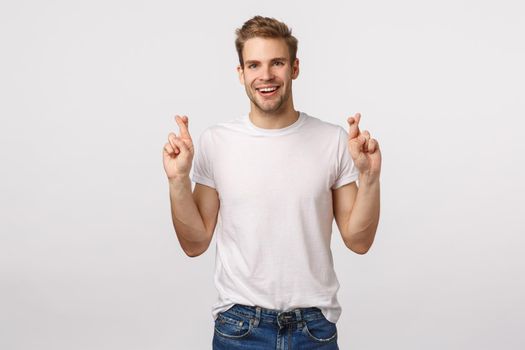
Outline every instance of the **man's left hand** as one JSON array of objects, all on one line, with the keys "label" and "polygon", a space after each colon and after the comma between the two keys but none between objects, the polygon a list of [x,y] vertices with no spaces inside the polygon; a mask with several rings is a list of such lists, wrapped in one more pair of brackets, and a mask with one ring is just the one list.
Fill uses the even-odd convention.
[{"label": "man's left hand", "polygon": [[381,154],[377,140],[372,138],[367,130],[361,132],[358,125],[360,121],[361,117],[360,113],[356,113],[353,117],[349,117],[347,120],[349,124],[349,132],[348,145],[350,154],[361,176],[365,176],[368,182],[378,180],[381,168]]}]

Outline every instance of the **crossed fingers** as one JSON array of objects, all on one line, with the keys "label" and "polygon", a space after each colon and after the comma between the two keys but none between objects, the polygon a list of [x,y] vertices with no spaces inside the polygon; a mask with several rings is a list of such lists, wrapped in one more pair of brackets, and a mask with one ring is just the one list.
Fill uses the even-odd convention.
[{"label": "crossed fingers", "polygon": [[176,115],[175,120],[179,127],[180,136],[177,136],[174,132],[169,133],[168,138],[169,144],[171,148],[175,154],[179,154],[181,150],[188,150],[192,146],[192,142],[190,134],[188,129],[188,125],[189,121],[187,116],[183,115],[183,116]]},{"label": "crossed fingers", "polygon": [[349,117],[347,120],[349,124],[349,136],[350,150],[354,158],[358,157],[360,153],[374,153],[378,148],[378,143],[376,139],[371,138],[370,133],[366,130],[361,132],[359,128],[359,124],[361,117],[361,113],[356,113],[353,117]]}]

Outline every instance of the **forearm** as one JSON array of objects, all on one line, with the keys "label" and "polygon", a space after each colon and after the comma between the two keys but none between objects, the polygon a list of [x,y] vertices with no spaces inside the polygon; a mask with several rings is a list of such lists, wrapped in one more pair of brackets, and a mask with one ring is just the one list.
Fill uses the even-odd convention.
[{"label": "forearm", "polygon": [[371,180],[366,176],[360,174],[359,181],[359,186],[355,201],[349,218],[345,240],[349,246],[353,247],[358,251],[365,253],[370,248],[373,243],[379,220],[380,212],[380,183],[378,178]]},{"label": "forearm", "polygon": [[169,188],[172,219],[174,228],[184,250],[191,250],[191,246],[207,240],[207,235],[204,223],[194,200],[191,188],[191,181],[188,175],[181,178],[169,179]]}]

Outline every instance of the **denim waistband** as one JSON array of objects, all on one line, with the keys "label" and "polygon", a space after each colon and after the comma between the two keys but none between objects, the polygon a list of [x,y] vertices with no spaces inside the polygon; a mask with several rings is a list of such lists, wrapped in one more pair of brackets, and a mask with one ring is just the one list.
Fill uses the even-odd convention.
[{"label": "denim waistband", "polygon": [[257,306],[251,306],[239,304],[235,304],[225,312],[230,312],[242,316],[254,319],[256,327],[259,322],[265,322],[276,323],[281,327],[290,324],[299,323],[303,321],[309,321],[318,319],[324,317],[320,309],[316,307],[296,308],[285,311],[264,308]]}]

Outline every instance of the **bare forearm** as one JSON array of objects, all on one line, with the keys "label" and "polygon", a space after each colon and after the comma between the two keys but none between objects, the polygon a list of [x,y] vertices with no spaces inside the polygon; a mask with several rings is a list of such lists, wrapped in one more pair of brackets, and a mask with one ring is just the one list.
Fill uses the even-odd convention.
[{"label": "bare forearm", "polygon": [[359,189],[350,215],[345,238],[349,245],[355,247],[355,249],[364,253],[370,248],[373,243],[379,220],[380,212],[380,184],[379,179],[371,180],[365,176],[360,176],[359,181]]},{"label": "bare forearm", "polygon": [[169,188],[172,219],[174,228],[184,248],[185,243],[189,245],[207,240],[207,235],[204,223],[194,200],[191,188],[191,181],[188,175],[181,178],[169,179]]}]

